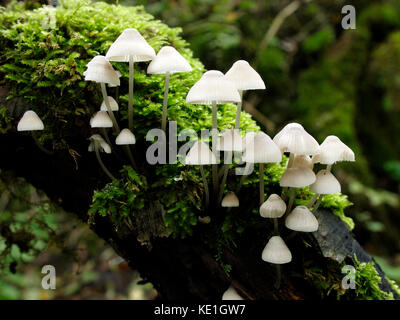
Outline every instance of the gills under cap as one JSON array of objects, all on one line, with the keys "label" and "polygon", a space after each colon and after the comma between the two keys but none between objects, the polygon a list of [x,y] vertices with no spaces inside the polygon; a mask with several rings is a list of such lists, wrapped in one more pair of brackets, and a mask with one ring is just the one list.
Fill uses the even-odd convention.
[{"label": "gills under cap", "polygon": [[111,153],[111,148],[99,134],[94,134],[88,139],[91,141],[89,145],[88,150],[89,152],[93,152],[95,149],[95,144],[97,143],[100,147],[100,151],[104,151],[106,153]]},{"label": "gills under cap", "polygon": [[234,87],[232,83],[225,79],[223,73],[219,71],[215,70],[211,70],[204,73],[200,80],[196,82],[190,90],[186,98],[186,102],[192,104],[206,104],[210,105],[214,102],[217,104],[223,104],[232,102],[236,103],[241,101],[241,99],[238,90]]},{"label": "gills under cap", "polygon": [[242,161],[249,163],[263,163],[282,162],[282,154],[280,150],[276,144],[272,140],[268,135],[262,132],[260,132],[255,134],[248,137],[245,142],[245,150],[242,157]]},{"label": "gills under cap", "polygon": [[285,218],[285,226],[289,229],[296,231],[305,232],[313,232],[318,230],[318,221],[309,209],[305,206],[298,206]]},{"label": "gills under cap", "polygon": [[137,30],[133,28],[129,28],[124,30],[118,38],[113,43],[108,50],[106,54],[106,58],[111,61],[124,62],[129,62],[129,56],[133,56],[133,61],[136,62],[146,61],[154,59],[156,55],[154,50]]},{"label": "gills under cap", "polygon": [[233,83],[233,84],[237,90],[245,90],[266,89],[265,84],[261,77],[250,65],[247,61],[243,60],[237,60],[232,66],[225,74],[225,79]]},{"label": "gills under cap", "polygon": [[136,140],[134,134],[128,129],[126,128],[122,130],[121,131],[117,137],[115,143],[118,145],[126,145],[135,144],[136,142]]},{"label": "gills under cap", "polygon": [[336,136],[330,134],[323,142],[320,147],[320,152],[313,157],[313,162],[316,163],[318,162],[322,164],[331,165],[338,161],[355,161],[355,156],[353,151]]},{"label": "gills under cap", "polygon": [[262,260],[270,263],[277,264],[283,264],[291,262],[292,258],[292,255],[289,249],[283,240],[280,236],[272,236],[266,245],[262,253]]},{"label": "gills under cap", "polygon": [[113,125],[112,121],[107,112],[103,111],[99,111],[91,118],[90,123],[91,127],[94,128],[109,128],[113,126]]},{"label": "gills under cap", "polygon": [[34,111],[30,110],[27,110],[19,121],[17,127],[17,131],[33,131],[42,130],[44,129],[44,125],[42,121],[39,117]]},{"label": "gills under cap", "polygon": [[111,64],[106,59],[104,56],[98,55],[93,58],[87,65],[87,70],[83,73],[85,77],[85,81],[92,81],[100,83],[106,83],[110,85],[116,86],[120,86],[120,81],[118,73],[114,70]]},{"label": "gills under cap", "polygon": [[310,169],[306,167],[290,167],[292,168],[287,168],[280,180],[280,186],[282,187],[286,187],[301,188],[310,185],[315,182],[316,178],[315,173]]},{"label": "gills under cap", "polygon": [[147,69],[147,74],[162,74],[169,73],[188,72],[192,71],[192,68],[188,62],[174,47],[168,46],[163,46],[160,50],[155,58],[152,60]]},{"label": "gills under cap", "polygon": [[[108,100],[110,104],[110,106],[112,111],[118,111],[119,109],[118,103],[116,101],[112,96],[108,96]],[[101,106],[100,111],[108,111],[106,105],[105,101],[103,99]]]},{"label": "gills under cap", "polygon": [[204,165],[217,164],[216,158],[214,154],[209,149],[208,145],[201,141],[196,141],[190,149],[186,156],[185,160],[185,164],[188,165]]},{"label": "gills under cap", "polygon": [[260,207],[259,211],[261,216],[265,218],[279,218],[283,216],[286,210],[286,205],[279,195],[275,194],[271,194],[268,198]]},{"label": "gills under cap", "polygon": [[223,131],[217,143],[216,149],[220,151],[243,151],[242,140],[242,139],[239,134],[239,130],[237,129],[229,129]]},{"label": "gills under cap", "polygon": [[341,191],[341,187],[339,182],[336,178],[330,171],[326,170],[321,170],[317,173],[316,177],[316,181],[310,186],[310,191],[314,193],[321,194],[329,194],[340,193]]}]

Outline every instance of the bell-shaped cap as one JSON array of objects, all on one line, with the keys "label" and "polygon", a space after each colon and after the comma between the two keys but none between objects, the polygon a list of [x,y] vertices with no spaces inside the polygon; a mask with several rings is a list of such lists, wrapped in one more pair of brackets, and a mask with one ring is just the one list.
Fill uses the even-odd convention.
[{"label": "bell-shaped cap", "polygon": [[310,185],[316,181],[316,177],[314,172],[310,169],[305,167],[290,167],[292,168],[287,168],[283,175],[281,177],[280,182],[280,186],[283,187],[288,187],[301,188]]},{"label": "bell-shaped cap", "polygon": [[270,263],[277,264],[283,264],[291,262],[292,258],[292,255],[289,249],[283,240],[280,236],[272,236],[269,240],[264,249],[262,253],[262,260]]},{"label": "bell-shaped cap", "polygon": [[260,132],[255,134],[248,137],[245,142],[245,149],[242,158],[243,162],[254,163],[263,163],[282,162],[282,154],[280,150],[276,144],[272,140],[268,135],[262,132]]},{"label": "bell-shaped cap", "polygon": [[205,104],[209,105],[214,102],[217,104],[223,104],[233,102],[237,103],[241,101],[240,95],[237,89],[233,85],[232,83],[225,79],[223,73],[219,71],[215,70],[211,70],[204,73],[200,80],[196,82],[190,90],[186,98],[186,102],[192,104]]},{"label": "bell-shaped cap", "polygon": [[87,65],[87,70],[83,73],[85,77],[85,81],[92,81],[100,83],[106,83],[110,85],[116,86],[120,86],[120,81],[118,73],[115,71],[110,63],[104,56],[98,55],[93,58]]},{"label": "bell-shaped cap", "polygon": [[135,144],[136,142],[136,140],[134,134],[128,129],[126,128],[122,130],[121,131],[114,142],[118,145],[128,145]]},{"label": "bell-shaped cap", "polygon": [[237,90],[245,90],[266,89],[265,84],[261,77],[250,65],[247,61],[243,60],[237,60],[232,66],[225,74],[225,79],[231,81]]},{"label": "bell-shaped cap", "polygon": [[39,117],[34,111],[30,110],[29,110],[24,113],[24,114],[18,123],[17,127],[17,131],[31,131],[42,130],[44,129],[44,125],[42,121]]},{"label": "bell-shaped cap", "polygon": [[113,125],[112,121],[107,112],[103,111],[98,111],[90,120],[90,124],[92,128],[109,128],[113,126]]},{"label": "bell-shaped cap", "polygon": [[292,167],[306,167],[312,169],[313,169],[313,163],[311,158],[307,155],[296,155],[294,158],[292,165]]},{"label": "bell-shaped cap", "polygon": [[190,149],[186,156],[185,160],[185,164],[188,165],[204,165],[217,164],[216,156],[212,153],[207,144],[201,141],[196,141]]},{"label": "bell-shaped cap", "polygon": [[329,194],[340,193],[341,191],[341,187],[339,182],[336,178],[330,171],[326,170],[321,170],[317,173],[316,177],[316,181],[310,186],[310,191],[314,193],[321,194]]},{"label": "bell-shaped cap", "polygon": [[318,162],[322,164],[331,165],[338,161],[355,161],[355,156],[353,151],[336,136],[330,134],[323,142],[320,146],[320,152],[313,157],[313,163],[318,163]]},{"label": "bell-shaped cap", "polygon": [[217,142],[217,144],[216,149],[220,151],[232,151],[230,152],[237,151],[243,151],[242,140],[242,139],[239,134],[239,130],[237,129],[227,129],[222,132],[221,136]]},{"label": "bell-shaped cap", "polygon": [[[109,96],[108,97],[108,98],[110,105],[112,111],[118,111],[119,109],[118,103],[117,103],[113,97]],[[103,99],[101,106],[100,111],[108,111],[106,105],[105,101]]]},{"label": "bell-shaped cap", "polygon": [[224,293],[222,297],[222,300],[244,300],[231,285]]},{"label": "bell-shaped cap", "polygon": [[296,231],[305,232],[313,232],[318,230],[318,221],[309,209],[305,206],[298,206],[285,218],[285,226],[289,229]]},{"label": "bell-shaped cap", "polygon": [[239,200],[234,192],[230,191],[231,192],[228,192],[222,200],[221,206],[224,207],[239,207]]},{"label": "bell-shaped cap", "polygon": [[273,141],[278,145],[282,152],[288,152],[293,153],[297,155],[313,155],[319,153],[319,145],[317,141],[308,133],[306,131],[300,124],[296,123],[290,123],[283,128],[274,138]]},{"label": "bell-shaped cap", "polygon": [[88,139],[91,141],[89,145],[88,150],[89,152],[93,152],[95,149],[95,144],[97,144],[100,146],[99,150],[102,151],[104,151],[106,153],[111,153],[111,148],[99,134],[94,134]]},{"label": "bell-shaped cap", "polygon": [[129,28],[124,30],[118,38],[114,42],[108,50],[106,54],[106,58],[110,61],[125,62],[129,62],[129,56],[132,56],[134,62],[148,61],[154,59],[156,55],[154,50],[147,42],[144,38],[135,28]]},{"label": "bell-shaped cap", "polygon": [[188,72],[192,71],[192,68],[188,62],[174,47],[170,46],[165,46],[160,49],[157,55],[150,63],[147,69],[147,74],[162,74],[169,73]]},{"label": "bell-shaped cap", "polygon": [[286,205],[279,195],[275,194],[271,194],[268,198],[260,207],[259,211],[261,216],[265,218],[279,218],[283,216],[286,210]]}]

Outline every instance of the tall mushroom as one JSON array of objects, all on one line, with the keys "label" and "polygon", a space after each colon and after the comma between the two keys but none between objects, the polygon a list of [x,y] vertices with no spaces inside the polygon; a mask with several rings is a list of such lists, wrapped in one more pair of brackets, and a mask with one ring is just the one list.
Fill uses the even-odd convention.
[{"label": "tall mushroom", "polygon": [[[216,158],[217,154],[216,146],[218,135],[217,112],[217,104],[223,104],[232,102],[237,103],[241,101],[239,93],[230,81],[226,80],[222,72],[216,70],[212,70],[204,73],[200,80],[195,83],[191,89],[190,89],[186,98],[186,102],[192,104],[199,104],[212,105],[212,150]],[[213,186],[214,192],[217,192],[218,188],[218,180],[217,163],[212,166]]]},{"label": "tall mushroom", "polygon": [[150,63],[147,69],[147,74],[165,74],[165,86],[163,102],[162,125],[161,127],[164,132],[166,131],[167,114],[168,102],[168,96],[170,75],[174,73],[184,72],[188,72],[192,71],[192,67],[190,65],[186,60],[174,47],[169,46],[165,46],[160,49],[157,55]]},{"label": "tall mushroom", "polygon": [[128,112],[128,119],[129,129],[133,132],[133,98],[134,76],[134,62],[148,61],[154,59],[156,55],[154,50],[137,30],[133,28],[128,28],[123,31],[110,47],[106,53],[106,57],[109,61],[122,62],[129,62],[129,89]]},{"label": "tall mushroom", "polygon": [[104,56],[98,55],[93,58],[87,65],[87,69],[84,73],[85,81],[92,81],[100,83],[102,93],[105,104],[108,112],[113,124],[113,126],[117,133],[120,132],[118,124],[113,113],[107,93],[105,84],[120,85],[120,80],[118,75],[111,65]]},{"label": "tall mushroom", "polygon": [[89,138],[90,142],[88,149],[89,153],[95,151],[98,162],[102,169],[110,179],[115,180],[117,179],[110,173],[110,172],[106,167],[103,162],[100,155],[100,151],[104,151],[106,153],[111,153],[111,149],[110,147],[99,134],[94,134]]},{"label": "tall mushroom", "polygon": [[[243,60],[237,60],[232,66],[225,74],[225,79],[230,80],[238,91],[242,99],[244,91],[249,90],[266,89],[265,84],[261,77],[250,65],[247,61]],[[240,123],[240,118],[242,106],[242,100],[237,104],[237,108],[235,124],[235,129],[239,129]]]},{"label": "tall mushroom", "polygon": [[186,156],[185,161],[185,165],[199,165],[205,191],[206,199],[206,207],[208,207],[209,201],[209,194],[208,185],[203,166],[208,165],[216,164],[217,162],[214,154],[210,150],[207,144],[201,141],[196,141],[190,149]]}]

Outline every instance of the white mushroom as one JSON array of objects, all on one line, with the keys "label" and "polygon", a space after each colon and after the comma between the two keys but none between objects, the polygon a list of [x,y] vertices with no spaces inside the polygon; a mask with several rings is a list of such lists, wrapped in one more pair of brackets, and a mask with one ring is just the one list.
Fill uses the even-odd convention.
[{"label": "white mushroom", "polygon": [[224,207],[239,207],[239,200],[235,194],[235,193],[231,191],[229,192],[228,192],[222,200],[221,206]]},{"label": "white mushroom", "polygon": [[318,230],[318,221],[309,209],[305,206],[298,206],[285,218],[285,226],[289,229],[296,231],[305,232],[313,232]]},{"label": "white mushroom", "polygon": [[17,127],[17,131],[31,131],[42,130],[44,129],[44,125],[42,121],[39,117],[34,111],[30,110],[27,110],[19,121]]},{"label": "white mushroom", "polygon": [[222,297],[222,300],[244,300],[231,285],[224,293]]},{"label": "white mushroom", "polygon": [[88,151],[95,151],[96,155],[96,157],[102,169],[110,179],[114,180],[116,179],[105,166],[101,158],[100,153],[99,151],[103,151],[107,153],[111,153],[111,149],[110,147],[99,134],[94,134],[88,139],[91,141],[89,145]]},{"label": "white mushroom", "polygon": [[275,264],[283,264],[291,262],[292,258],[292,255],[289,249],[283,240],[280,236],[272,236],[269,240],[262,252],[262,259],[263,261]]},{"label": "white mushroom", "polygon": [[341,187],[339,182],[333,174],[328,170],[320,170],[316,176],[316,180],[310,187],[310,191],[316,194],[312,198],[306,206],[310,208],[314,204],[318,197],[319,197],[318,201],[313,209],[314,213],[318,208],[321,202],[321,196],[319,195],[326,194],[332,194],[341,192]]}]

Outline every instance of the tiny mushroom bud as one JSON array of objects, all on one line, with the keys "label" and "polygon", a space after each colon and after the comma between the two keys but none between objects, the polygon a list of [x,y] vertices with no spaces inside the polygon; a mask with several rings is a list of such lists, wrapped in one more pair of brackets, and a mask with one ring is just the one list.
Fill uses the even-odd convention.
[{"label": "tiny mushroom bud", "polygon": [[34,111],[30,110],[29,110],[24,113],[24,114],[18,123],[17,130],[18,131],[31,131],[42,130],[44,129],[44,125],[42,121],[39,117]]},{"label": "tiny mushroom bud", "polygon": [[275,194],[271,194],[267,200],[262,204],[259,210],[261,216],[265,218],[279,218],[283,216],[286,210],[286,205],[279,195]]},{"label": "tiny mushroom bud", "polygon": [[231,285],[224,293],[222,297],[222,300],[244,300]]},{"label": "tiny mushroom bud", "polygon": [[[118,111],[119,109],[118,103],[117,103],[113,97],[109,96],[108,97],[109,103],[112,111]],[[104,99],[101,105],[100,111],[107,111],[107,108]]]},{"label": "tiny mushroom bud", "polygon": [[91,127],[94,128],[109,128],[113,126],[112,120],[111,119],[107,113],[108,112],[103,111],[99,111],[91,118],[90,123]]},{"label": "tiny mushroom bud", "polygon": [[223,199],[221,205],[223,207],[239,207],[239,200],[235,194],[235,193],[231,191],[227,193]]},{"label": "tiny mushroom bud", "polygon": [[292,258],[292,255],[289,249],[283,240],[280,236],[272,236],[269,240],[264,249],[262,253],[262,260],[270,263],[277,264],[283,264],[291,262]]},{"label": "tiny mushroom bud", "polygon": [[285,226],[289,229],[296,231],[305,232],[313,232],[318,230],[318,221],[309,209],[305,206],[298,206],[285,218]]},{"label": "tiny mushroom bud", "polygon": [[125,128],[126,129],[121,130],[120,134],[117,137],[115,143],[118,145],[126,145],[135,144],[136,142],[135,136],[134,135],[129,129]]}]

